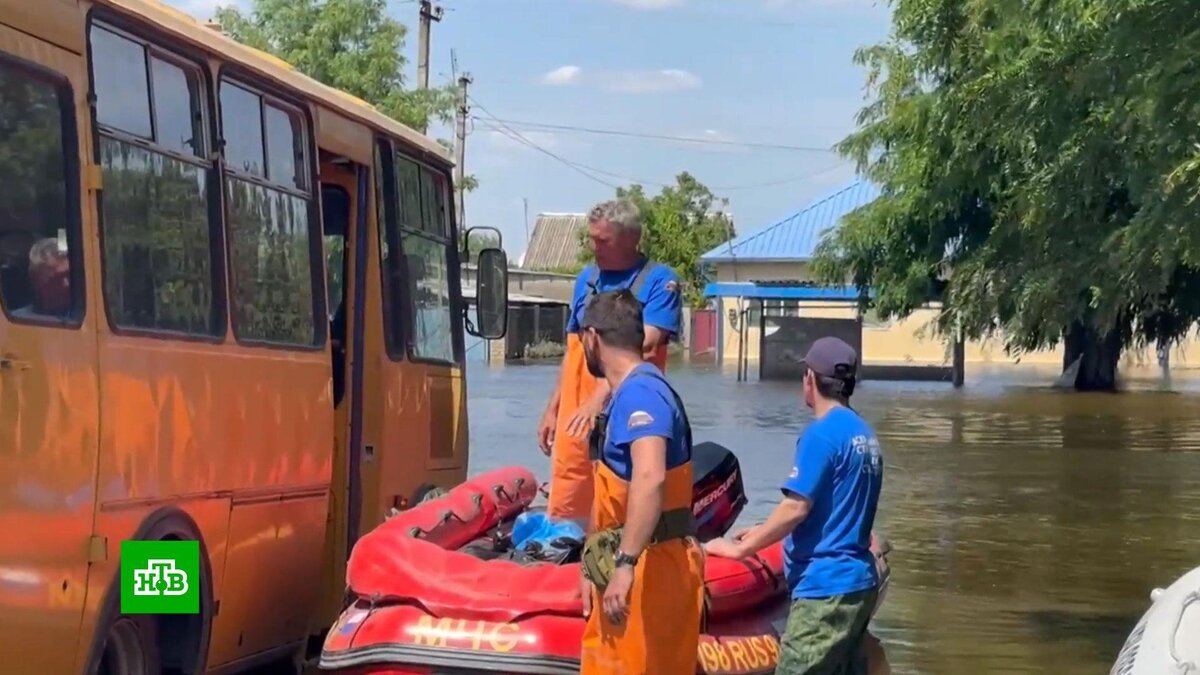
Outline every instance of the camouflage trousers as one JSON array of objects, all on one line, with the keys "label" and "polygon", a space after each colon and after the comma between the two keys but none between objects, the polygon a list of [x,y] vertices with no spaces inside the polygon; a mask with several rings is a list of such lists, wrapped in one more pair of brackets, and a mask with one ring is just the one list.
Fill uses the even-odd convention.
[{"label": "camouflage trousers", "polygon": [[825,598],[799,599],[793,601],[784,633],[781,637],[780,654],[775,674],[780,675],[868,675],[868,664],[864,644],[865,635],[878,592],[877,587],[853,593]]}]

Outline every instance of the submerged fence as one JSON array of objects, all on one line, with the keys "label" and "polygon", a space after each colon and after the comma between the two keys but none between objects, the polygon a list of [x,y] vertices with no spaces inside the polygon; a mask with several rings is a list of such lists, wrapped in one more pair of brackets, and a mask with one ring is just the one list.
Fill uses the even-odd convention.
[{"label": "submerged fence", "polygon": [[569,307],[565,305],[549,304],[530,304],[526,305],[511,305],[509,309],[508,332],[505,341],[505,359],[521,359],[534,355],[529,353],[531,347],[538,345],[565,345],[566,326],[569,315]]}]

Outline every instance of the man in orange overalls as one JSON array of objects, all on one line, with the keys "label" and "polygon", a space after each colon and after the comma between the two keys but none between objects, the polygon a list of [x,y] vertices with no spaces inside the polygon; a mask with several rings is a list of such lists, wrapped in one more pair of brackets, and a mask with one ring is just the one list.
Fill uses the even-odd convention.
[{"label": "man in orange overalls", "polygon": [[692,535],[692,434],[682,402],[657,368],[643,360],[644,331],[642,305],[629,289],[600,293],[589,301],[580,329],[587,371],[609,383],[613,396],[589,437],[590,454],[595,460],[595,484],[592,516],[596,531],[585,547],[582,586],[586,623],[581,653],[581,675],[675,675],[695,672],[704,599],[703,551]]},{"label": "man in orange overalls", "polygon": [[551,458],[552,468],[547,513],[550,518],[575,520],[586,528],[591,507],[593,488],[592,466],[588,458],[586,435],[595,416],[604,408],[610,393],[608,382],[588,374],[579,334],[581,317],[588,299],[597,293],[617,289],[629,289],[643,306],[644,338],[642,354],[665,373],[668,341],[680,331],[682,308],[678,276],[668,266],[648,260],[639,251],[642,226],[637,206],[628,200],[614,200],[597,205],[589,214],[589,239],[595,255],[595,264],[587,267],[577,277],[567,327],[567,347],[558,384],[551,396],[538,429],[539,446]]}]

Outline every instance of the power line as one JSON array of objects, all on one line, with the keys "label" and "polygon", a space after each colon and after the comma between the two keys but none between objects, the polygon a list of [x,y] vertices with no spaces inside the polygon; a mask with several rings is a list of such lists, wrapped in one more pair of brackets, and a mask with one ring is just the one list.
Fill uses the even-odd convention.
[{"label": "power line", "polygon": [[[640,178],[628,176],[611,172],[558,156],[560,155],[550,154],[561,162],[586,171],[607,176],[631,183],[637,183],[659,187],[668,187],[667,184]],[[532,141],[509,128],[493,125],[488,119],[476,118],[476,121],[510,139],[515,140],[528,146],[549,153]],[[605,181],[598,181],[611,187],[618,187]]]},{"label": "power line", "polygon": [[713,188],[712,189],[724,192],[740,190],[747,190],[781,185],[818,178],[839,169],[844,167],[850,160],[839,160],[837,163],[817,171],[799,176],[767,182],[729,186],[724,186]]},{"label": "power line", "polygon": [[[612,172],[565,158],[546,150],[513,130],[492,124],[490,119],[475,117],[475,121],[505,137],[544,153],[594,181],[614,189],[619,187],[592,174],[597,174],[618,179],[627,183],[633,183],[657,187],[674,187],[674,184],[670,184]],[[709,187],[715,192],[727,192],[777,186],[817,178],[845,166],[849,160],[841,160],[833,165],[810,173],[772,181],[746,184]]]},{"label": "power line", "polygon": [[[501,122],[500,126],[510,134],[509,137],[560,162],[584,176],[596,182],[614,189],[618,189],[618,186],[598,178],[570,161],[565,159],[550,151],[543,148]],[[490,111],[471,96],[470,101],[490,116]],[[482,121],[485,125],[489,125],[488,121],[475,117],[476,121]]]},{"label": "power line", "polygon": [[677,136],[619,130],[594,128],[547,123],[502,119],[492,116],[492,120],[501,123],[535,129],[542,129],[627,137],[644,139],[703,144],[777,150],[835,154],[834,149],[812,146],[806,146],[737,141],[718,139]]}]

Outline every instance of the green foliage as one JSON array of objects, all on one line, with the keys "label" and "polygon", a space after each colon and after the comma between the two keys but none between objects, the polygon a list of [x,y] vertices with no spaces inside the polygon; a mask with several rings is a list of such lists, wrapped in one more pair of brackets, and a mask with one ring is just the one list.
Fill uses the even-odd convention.
[{"label": "green foliage", "polygon": [[[553,267],[546,271],[555,274],[561,274],[573,276],[577,276],[582,271],[586,265],[585,260],[572,265]],[[581,258],[591,258],[590,252],[585,255],[581,255]],[[586,239],[586,231],[584,231],[582,237]]]},{"label": "green foliage", "polygon": [[859,113],[859,129],[839,145],[842,153],[857,160],[861,172],[883,188],[882,197],[848,217],[837,233],[821,247],[815,266],[822,279],[876,288],[875,306],[883,317],[904,316],[931,298],[943,298],[947,309],[938,325],[944,333],[959,319],[968,338],[1002,335],[1010,352],[1054,346],[1067,333],[1095,341],[1115,335],[1120,345],[1175,341],[1187,333],[1200,315],[1200,125],[1200,73],[1193,45],[1200,43],[1200,16],[1192,3],[1164,0],[894,0],[893,33],[886,43],[860,50],[855,60],[867,66],[873,100]]},{"label": "green foliage", "polygon": [[[706,280],[700,262],[700,256],[717,245],[735,236],[732,218],[723,211],[728,200],[718,200],[710,190],[686,171],[676,176],[676,185],[662,188],[658,195],[649,198],[640,184],[617,189],[617,197],[629,199],[638,206],[643,219],[642,252],[651,259],[668,265],[678,273],[683,284],[684,297],[692,307],[704,306],[703,288]],[[579,232],[582,244],[581,261],[585,263],[591,261],[593,255],[587,240],[587,232],[585,228]]]},{"label": "green foliage", "polygon": [[[426,129],[430,121],[448,123],[453,120],[459,92],[456,84],[422,90],[405,88],[404,70],[407,61],[402,52],[407,31],[403,24],[387,15],[387,0],[253,0],[248,14],[230,6],[218,8],[215,18],[229,35],[238,41],[276,56],[320,82],[363,99],[387,115],[414,129]],[[475,177],[467,177],[461,188],[470,191],[478,185]]]},{"label": "green foliage", "polygon": [[468,255],[466,261],[476,261],[479,251],[486,248],[494,248],[499,247],[500,241],[496,235],[487,231],[473,233],[467,242],[467,247]]}]

